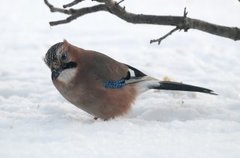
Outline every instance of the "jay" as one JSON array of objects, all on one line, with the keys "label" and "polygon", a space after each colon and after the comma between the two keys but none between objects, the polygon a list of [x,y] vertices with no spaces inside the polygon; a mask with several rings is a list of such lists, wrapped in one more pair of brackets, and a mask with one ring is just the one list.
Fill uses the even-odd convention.
[{"label": "jay", "polygon": [[138,95],[150,89],[165,90],[191,91],[212,94],[216,95],[212,90],[182,83],[169,81],[161,81],[147,75],[135,68],[131,66],[117,61],[101,53],[80,48],[73,45],[64,40],[64,41],[51,46],[44,58],[46,65],[50,68],[52,81],[54,85],[64,98],[79,108],[94,116],[95,119],[99,118],[106,120],[125,114],[130,110],[131,105]]}]

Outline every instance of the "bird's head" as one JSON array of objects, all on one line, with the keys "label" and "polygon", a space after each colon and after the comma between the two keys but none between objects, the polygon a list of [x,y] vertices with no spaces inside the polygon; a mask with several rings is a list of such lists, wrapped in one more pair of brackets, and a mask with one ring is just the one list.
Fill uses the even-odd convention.
[{"label": "bird's head", "polygon": [[62,42],[57,43],[50,47],[50,48],[47,52],[44,58],[44,61],[49,68],[50,68],[52,75],[52,80],[54,80],[58,79],[64,81],[64,82],[69,80],[71,76],[75,75],[76,71],[77,63],[73,60],[74,58],[70,52],[69,50],[70,44],[65,40]]}]

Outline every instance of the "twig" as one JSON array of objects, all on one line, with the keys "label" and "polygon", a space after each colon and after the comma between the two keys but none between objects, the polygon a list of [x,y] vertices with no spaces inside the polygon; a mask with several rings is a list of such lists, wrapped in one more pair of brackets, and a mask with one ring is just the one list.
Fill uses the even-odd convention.
[{"label": "twig", "polygon": [[150,40],[150,44],[155,43],[153,42],[158,42],[158,45],[160,45],[162,41],[163,40],[169,36],[176,31],[180,29],[177,27],[176,27],[162,37],[158,39],[156,39]]},{"label": "twig", "polygon": [[75,0],[67,4],[63,5],[63,8],[71,7],[85,0]]},{"label": "twig", "polygon": [[184,32],[187,32],[189,28],[188,26],[187,19],[187,15],[188,13],[185,6],[184,10],[183,19],[183,26],[184,27],[180,28],[184,30]]},{"label": "twig", "polygon": [[183,22],[178,26],[177,26],[169,32],[163,36],[158,39],[156,39],[150,40],[150,44],[157,42],[158,42],[158,45],[160,45],[162,41],[163,40],[169,36],[173,33],[178,30],[181,31],[182,29],[186,32],[187,32],[189,28],[187,22],[187,16],[188,12],[186,10],[186,6],[184,9],[183,20]]},{"label": "twig", "polygon": [[101,3],[104,3],[108,0],[91,0],[94,1]]},{"label": "twig", "polygon": [[71,12],[72,10],[73,9],[69,10],[55,7],[51,4],[47,1],[49,0],[44,0],[45,3],[49,8],[51,12],[58,12],[70,15],[71,14],[73,13]]},{"label": "twig", "polygon": [[49,22],[50,25],[52,26],[62,24],[68,23],[72,21],[81,16],[91,13],[100,11],[104,11],[107,10],[106,6],[102,4],[98,5],[90,7],[83,8],[76,10],[71,9],[71,11],[73,14],[67,18],[62,20],[54,21]]},{"label": "twig", "polygon": [[122,1],[117,2],[118,5],[124,1],[125,0],[120,0]]}]

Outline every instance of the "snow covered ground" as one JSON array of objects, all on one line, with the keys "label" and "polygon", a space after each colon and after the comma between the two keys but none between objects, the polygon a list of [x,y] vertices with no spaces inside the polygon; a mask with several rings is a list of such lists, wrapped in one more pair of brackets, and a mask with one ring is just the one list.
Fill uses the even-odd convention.
[{"label": "snow covered ground", "polygon": [[[0,158],[67,158],[81,157],[86,158],[116,158],[120,157],[131,158],[135,157],[140,158],[240,158],[240,43],[223,38],[192,30],[187,33],[179,32],[164,40],[162,45],[149,44],[150,39],[157,38],[169,31],[171,27],[129,24],[107,13],[99,13],[85,16],[69,24],[53,27],[48,26],[49,21],[65,17],[63,15],[51,14],[42,0],[28,0],[6,1],[1,0],[0,24],[0,53],[1,57],[0,76]],[[215,90],[220,96],[214,96],[196,93],[174,92],[158,92],[150,91],[140,96],[133,106],[130,113],[122,117],[109,121],[93,120],[93,117],[70,104],[62,97],[52,85],[49,71],[42,59],[48,48],[55,43],[63,40],[67,38],[69,42],[84,48],[100,51],[118,60],[136,67],[148,74],[157,78],[168,76],[174,80],[205,87]],[[200,0],[142,0],[137,2],[132,0],[127,0],[122,3],[129,11],[153,14],[182,15],[184,6],[187,6],[190,17],[209,21],[214,23],[240,27],[240,4],[238,0]],[[64,2],[56,0],[54,2]]]}]

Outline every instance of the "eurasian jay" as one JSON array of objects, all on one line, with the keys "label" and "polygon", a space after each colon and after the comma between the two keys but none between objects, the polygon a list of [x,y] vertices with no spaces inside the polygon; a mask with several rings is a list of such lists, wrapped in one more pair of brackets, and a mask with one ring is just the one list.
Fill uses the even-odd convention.
[{"label": "eurasian jay", "polygon": [[106,120],[125,114],[130,110],[131,105],[138,95],[150,89],[167,90],[171,90],[188,91],[215,94],[212,90],[204,88],[171,81],[161,81],[147,75],[133,67],[119,62],[101,53],[80,48],[73,45],[64,40],[64,42],[61,42],[54,45],[47,51],[44,60],[48,67],[50,68],[51,72],[52,81],[54,85],[64,98],[79,108],[94,116],[94,118],[99,118]]}]

